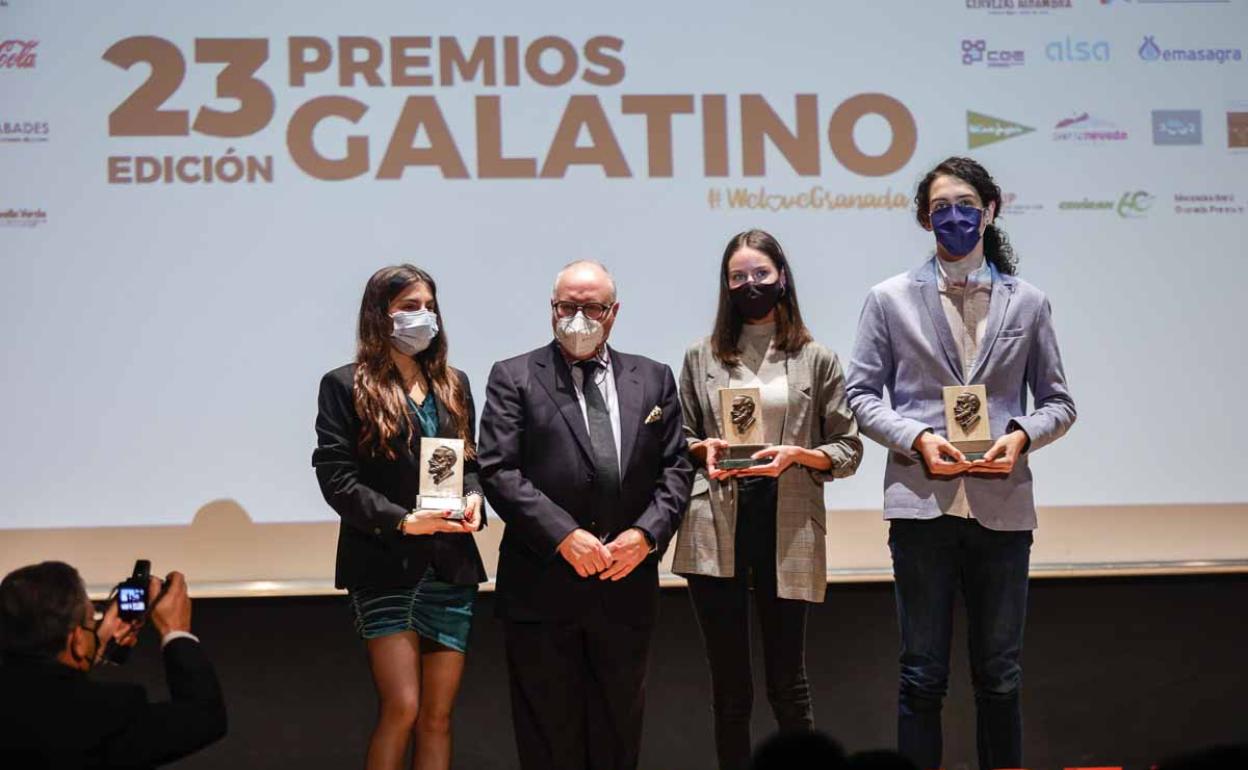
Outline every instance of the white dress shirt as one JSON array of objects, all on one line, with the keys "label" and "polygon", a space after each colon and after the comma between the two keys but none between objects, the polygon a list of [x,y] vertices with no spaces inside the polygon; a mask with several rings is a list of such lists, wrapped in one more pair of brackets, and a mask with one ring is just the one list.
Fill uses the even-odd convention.
[{"label": "white dress shirt", "polygon": [[[599,365],[594,374],[595,384],[602,395],[610,416],[617,461],[621,479],[623,475],[621,451],[621,434],[619,405],[611,359],[605,344],[595,357]],[[579,406],[588,432],[589,426],[586,400],[584,396],[583,370],[577,366],[575,361],[568,360]]]},{"label": "white dress shirt", "polygon": [[[992,282],[991,270],[981,254],[977,259],[966,257],[955,262],[947,262],[938,256],[938,288],[943,309],[960,356],[964,381],[968,382],[975,365],[985,332],[991,296]],[[959,477],[955,495],[946,514],[974,518],[965,490],[965,479]]]},{"label": "white dress shirt", "polygon": [[787,354],[774,346],[775,323],[743,325],[738,344],[740,351],[740,366],[732,368],[729,379],[729,387],[758,387],[760,391],[764,441],[771,446],[781,443],[789,398],[787,375]]}]

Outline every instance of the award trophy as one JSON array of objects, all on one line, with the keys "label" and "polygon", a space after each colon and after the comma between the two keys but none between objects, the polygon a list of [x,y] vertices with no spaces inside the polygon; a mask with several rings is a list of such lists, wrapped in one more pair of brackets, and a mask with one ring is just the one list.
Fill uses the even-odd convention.
[{"label": "award trophy", "polygon": [[971,461],[982,459],[986,452],[993,444],[989,419],[986,390],[983,384],[975,385],[949,386],[943,388],[944,405],[948,440]]},{"label": "award trophy", "polygon": [[463,520],[467,503],[463,491],[463,461],[464,443],[462,439],[453,439],[422,436],[420,444],[420,492],[417,497],[415,509],[450,511],[449,520]]},{"label": "award trophy", "polygon": [[724,423],[722,431],[723,438],[729,445],[726,456],[718,460],[717,467],[725,470],[740,469],[769,463],[767,459],[752,459],[751,455],[768,446],[764,439],[764,429],[760,388],[724,388],[719,390],[721,413]]}]

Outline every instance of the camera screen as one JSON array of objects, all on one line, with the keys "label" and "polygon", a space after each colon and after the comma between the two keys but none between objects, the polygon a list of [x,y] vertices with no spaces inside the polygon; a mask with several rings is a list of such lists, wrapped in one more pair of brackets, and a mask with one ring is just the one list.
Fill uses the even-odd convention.
[{"label": "camera screen", "polygon": [[142,588],[128,587],[120,587],[118,594],[119,609],[125,612],[146,612],[145,599],[145,592]]}]

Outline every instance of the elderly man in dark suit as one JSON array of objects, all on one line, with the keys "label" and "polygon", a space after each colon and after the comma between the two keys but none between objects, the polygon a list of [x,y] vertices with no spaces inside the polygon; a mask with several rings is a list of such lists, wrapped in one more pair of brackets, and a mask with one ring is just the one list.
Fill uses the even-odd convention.
[{"label": "elderly man in dark suit", "polygon": [[516,739],[522,766],[530,770],[637,767],[641,734],[646,660],[657,608],[659,562],[686,509],[692,481],[674,375],[666,365],[611,349],[606,342],[620,309],[611,275],[598,263],[575,261],[558,274],[551,303],[554,341],[533,351],[495,364],[489,377],[480,433],[481,480],[488,500],[506,524],[497,573],[497,611],[504,621]]},{"label": "elderly man in dark suit", "polygon": [[25,769],[114,768],[145,768],[172,762],[222,738],[226,729],[225,706],[215,672],[190,629],[191,605],[183,575],[173,572],[164,585],[153,576],[148,595],[157,598],[151,611],[151,621],[161,635],[166,674],[173,700],[150,704],[142,686],[91,681],[87,675],[103,655],[110,640],[132,647],[141,621],[122,622],[114,600],[98,622],[79,575],[72,566],[59,562],[45,562],[15,570],[0,582],[0,726],[0,767]]}]

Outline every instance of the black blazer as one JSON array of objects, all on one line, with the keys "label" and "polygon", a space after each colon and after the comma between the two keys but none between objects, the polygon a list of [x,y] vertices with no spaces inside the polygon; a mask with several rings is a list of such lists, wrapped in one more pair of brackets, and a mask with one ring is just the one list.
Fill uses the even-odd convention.
[{"label": "black blazer", "polygon": [[[496,578],[496,607],[501,618],[522,621],[552,621],[576,619],[600,602],[642,625],[653,622],[657,607],[659,560],[678,527],[688,502],[693,474],[682,432],[682,415],[673,374],[667,366],[643,357],[610,351],[620,410],[621,497],[613,521],[599,521],[602,512],[592,510],[594,468],[588,431],[567,363],[556,343],[493,365],[482,416],[480,451],[481,481],[490,503],[506,523]],[[581,577],[557,552],[558,544],[577,527],[611,537],[634,525],[648,533],[659,549],[620,582]]]},{"label": "black blazer", "polygon": [[0,767],[27,770],[83,768],[148,768],[177,760],[223,737],[227,729],[226,709],[215,671],[197,642],[183,638],[172,640],[162,651],[172,701],[149,704],[145,690],[140,685],[94,682],[88,675],[49,659],[8,658],[0,668]]},{"label": "black blazer", "polygon": [[[392,443],[398,459],[362,456],[357,449],[362,424],[354,405],[353,388],[355,364],[332,370],[321,379],[316,426],[318,445],[311,456],[323,497],[341,517],[334,584],[339,588],[386,588],[415,586],[431,564],[439,580],[464,586],[485,581],[486,575],[473,535],[446,533],[407,537],[398,531],[400,520],[414,507],[419,490],[419,444],[405,427]],[[464,493],[481,492],[477,459],[464,460]],[[467,401],[470,438],[475,439],[475,409],[468,380],[462,371],[454,370]],[[441,437],[454,438],[450,417],[442,403],[437,403]]]}]

